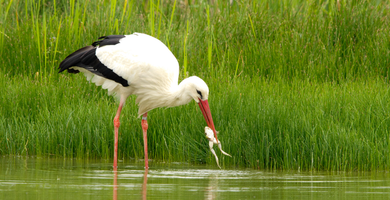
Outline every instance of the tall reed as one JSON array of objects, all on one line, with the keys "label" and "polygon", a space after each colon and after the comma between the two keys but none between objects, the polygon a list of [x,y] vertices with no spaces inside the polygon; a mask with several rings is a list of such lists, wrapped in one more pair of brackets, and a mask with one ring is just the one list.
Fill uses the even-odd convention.
[{"label": "tall reed", "polygon": [[[385,1],[235,1],[231,3],[223,1],[206,1],[154,0],[148,1],[126,0],[104,1],[27,0],[0,2],[0,12],[0,127],[0,154],[76,157],[81,158],[111,158],[113,149],[113,118],[118,104],[105,91],[87,82],[82,75],[58,74],[56,68],[68,54],[81,47],[90,44],[102,35],[142,32],[155,36],[165,43],[178,59],[181,67],[180,79],[196,74],[206,81],[210,88],[210,102],[213,115],[224,149],[232,154],[233,158],[219,156],[225,167],[242,166],[264,169],[361,170],[389,169],[389,96],[388,91],[390,58],[389,3]],[[203,133],[204,123],[199,110],[194,103],[176,108],[157,109],[150,112],[149,133],[150,157],[156,160],[214,164],[214,159],[208,149]],[[132,97],[125,106],[121,120],[120,141],[119,150],[121,159],[143,158],[143,151],[140,121],[137,117],[137,107]]]}]

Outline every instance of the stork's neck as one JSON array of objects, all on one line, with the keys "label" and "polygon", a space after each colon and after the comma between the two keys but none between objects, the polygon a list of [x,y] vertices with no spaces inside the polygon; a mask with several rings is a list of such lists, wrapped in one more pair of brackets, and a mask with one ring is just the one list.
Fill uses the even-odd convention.
[{"label": "stork's neck", "polygon": [[183,105],[188,103],[193,99],[190,94],[190,91],[187,91],[191,88],[190,86],[192,83],[191,78],[186,78],[182,82],[181,81],[179,85],[173,86],[171,92],[172,92],[170,96],[172,98],[169,100],[171,104],[170,107]]},{"label": "stork's neck", "polygon": [[196,87],[199,86],[199,82],[204,85],[202,86],[208,88],[204,81],[197,77],[193,76],[185,79],[178,85],[176,84],[172,85],[166,89],[157,90],[157,91],[153,88],[152,90],[146,89],[141,90],[137,91],[136,95],[138,96],[136,101],[139,105],[139,110],[138,114],[141,115],[155,108],[160,107],[171,107],[183,105],[189,103],[193,99],[197,98],[197,91]]}]

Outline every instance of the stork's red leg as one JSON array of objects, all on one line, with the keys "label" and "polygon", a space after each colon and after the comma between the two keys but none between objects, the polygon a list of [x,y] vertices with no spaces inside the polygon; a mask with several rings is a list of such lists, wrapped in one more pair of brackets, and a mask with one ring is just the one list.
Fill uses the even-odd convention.
[{"label": "stork's red leg", "polygon": [[147,118],[147,113],[145,113],[142,118],[142,124],[141,122],[143,131],[144,149],[145,161],[145,169],[146,169],[150,168],[148,166],[148,153],[147,149],[148,151],[147,144],[147,131],[148,127]]},{"label": "stork's red leg", "polygon": [[117,168],[117,162],[118,140],[118,130],[120,125],[120,121],[119,119],[122,108],[125,101],[121,98],[119,106],[115,117],[114,118],[113,122],[114,122],[115,137],[114,146],[114,162],[113,167],[115,171]]}]

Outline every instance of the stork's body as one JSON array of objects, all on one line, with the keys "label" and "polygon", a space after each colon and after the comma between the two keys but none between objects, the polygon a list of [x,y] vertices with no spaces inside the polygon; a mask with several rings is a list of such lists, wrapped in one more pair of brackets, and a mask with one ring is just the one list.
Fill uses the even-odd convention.
[{"label": "stork's body", "polygon": [[186,104],[193,99],[198,103],[209,127],[212,128],[216,138],[216,133],[207,100],[209,92],[207,85],[203,80],[195,76],[184,79],[178,86],[179,66],[176,58],[166,46],[160,40],[145,34],[135,33],[131,35],[116,35],[101,37],[99,41],[95,42],[90,46],[83,47],[71,54],[60,63],[60,72],[66,70],[71,73],[77,73],[82,72],[86,75],[87,79],[95,83],[96,85],[108,90],[108,93],[118,96],[120,100],[118,110],[114,119],[115,134],[114,165],[115,170],[117,167],[117,155],[119,119],[122,108],[128,96],[133,95],[137,96],[136,102],[139,106],[138,116],[142,116],[142,124],[144,140],[145,160],[145,167],[148,168],[147,144],[147,112],[158,107],[171,107]]}]

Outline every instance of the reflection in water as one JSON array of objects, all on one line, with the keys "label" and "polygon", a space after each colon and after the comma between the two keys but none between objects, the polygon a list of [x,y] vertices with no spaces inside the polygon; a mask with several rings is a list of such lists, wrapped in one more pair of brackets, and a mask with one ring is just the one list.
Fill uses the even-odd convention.
[{"label": "reflection in water", "polygon": [[208,187],[206,187],[205,194],[205,200],[211,200],[216,199],[218,188],[218,177],[215,175],[211,175],[210,177],[209,175],[209,180]]},{"label": "reflection in water", "polygon": [[142,194],[143,200],[146,200],[147,198],[147,181],[148,169],[145,169],[143,180],[142,190]]},{"label": "reflection in water", "polygon": [[[143,176],[142,193],[142,199],[145,200],[147,199],[147,189],[148,169],[145,169],[144,175]],[[114,175],[113,186],[113,200],[117,200],[118,198],[118,181],[117,183],[118,176],[118,172],[117,170],[113,170]]]},{"label": "reflection in water", "polygon": [[[241,198],[246,199],[250,198],[277,199],[290,199],[290,197],[296,197],[303,199],[334,197],[338,195],[344,195],[350,197],[362,196],[369,197],[389,197],[390,179],[385,177],[379,178],[376,180],[368,176],[357,176],[317,174],[309,173],[298,173],[294,174],[274,172],[265,172],[249,170],[219,170],[197,169],[177,169],[169,170],[165,169],[145,170],[139,170],[135,167],[128,170],[114,172],[113,195],[113,199],[117,200],[118,196],[118,189],[123,198],[136,199],[147,199],[147,194],[149,191],[149,198],[176,199],[187,199],[185,200],[198,199],[212,200],[219,199],[237,199]],[[118,175],[120,179],[120,188],[117,181]]]},{"label": "reflection in water", "polygon": [[113,200],[117,200],[117,191],[118,191],[117,176],[118,175],[117,172],[118,174],[117,170],[114,169],[113,171],[114,173],[113,190]]}]

